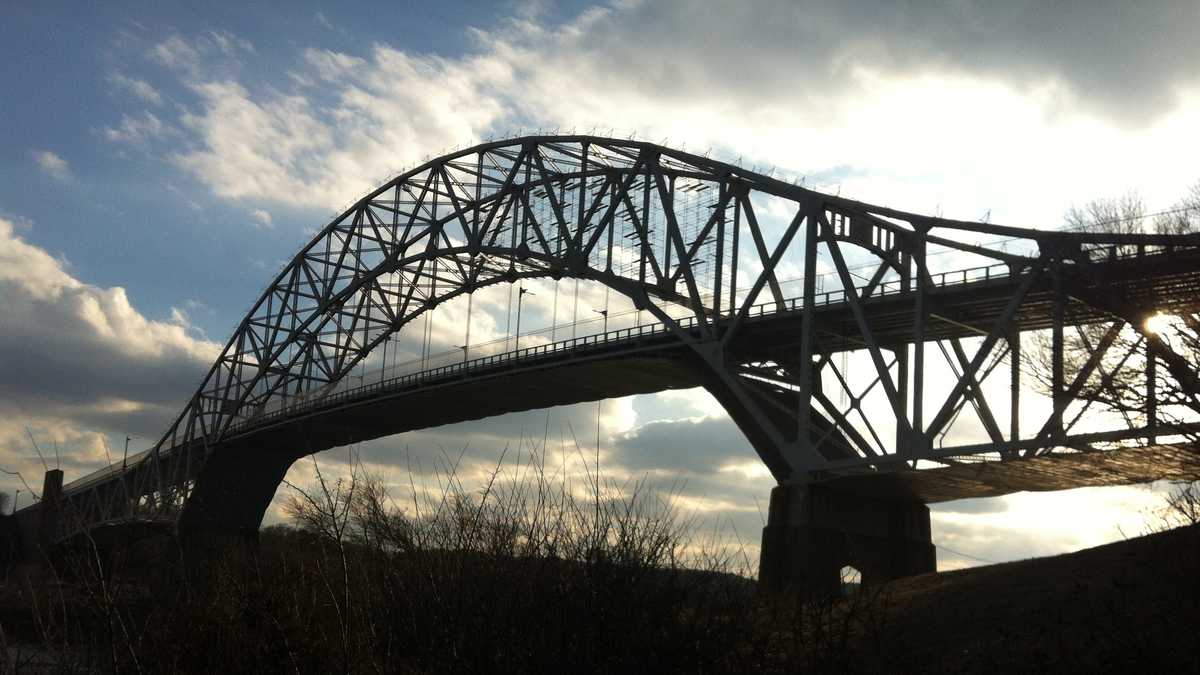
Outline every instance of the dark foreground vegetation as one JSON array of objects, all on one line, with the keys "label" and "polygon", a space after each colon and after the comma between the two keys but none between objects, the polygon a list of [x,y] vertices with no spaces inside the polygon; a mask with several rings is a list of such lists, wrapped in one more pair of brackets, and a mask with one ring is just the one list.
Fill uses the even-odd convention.
[{"label": "dark foreground vegetation", "polygon": [[452,478],[444,492],[401,508],[390,500],[379,479],[363,475],[293,494],[290,507],[294,525],[266,528],[257,547],[212,540],[185,548],[165,537],[116,546],[91,543],[63,553],[50,565],[11,569],[4,583],[0,616],[4,672],[372,673],[517,672],[1140,672],[1167,665],[1175,672],[1192,672],[1200,661],[1196,628],[1200,623],[1200,531],[1194,526],[1053,558],[917,577],[835,598],[757,597],[739,552],[705,545],[689,523],[638,486],[575,497],[564,485],[551,485],[535,474],[468,493]]}]

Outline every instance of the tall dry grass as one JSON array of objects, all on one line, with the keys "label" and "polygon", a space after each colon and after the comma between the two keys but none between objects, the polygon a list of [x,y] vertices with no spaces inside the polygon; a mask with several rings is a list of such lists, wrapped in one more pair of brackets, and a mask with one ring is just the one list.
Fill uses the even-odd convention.
[{"label": "tall dry grass", "polygon": [[62,556],[41,578],[27,577],[20,598],[29,624],[0,633],[6,668],[70,672],[482,672],[735,672],[848,671],[853,663],[850,635],[883,630],[883,618],[865,594],[842,600],[791,597],[785,601],[756,598],[748,557],[708,536],[646,481],[617,484],[594,472],[578,484],[551,475],[536,455],[511,472],[498,465],[480,488],[468,488],[455,470],[446,471],[440,489],[426,494],[413,486],[402,500],[394,496],[382,478],[356,464],[348,476],[329,480],[315,463],[311,485],[287,487],[290,524],[265,528],[256,547],[160,539],[116,546],[89,545]]}]

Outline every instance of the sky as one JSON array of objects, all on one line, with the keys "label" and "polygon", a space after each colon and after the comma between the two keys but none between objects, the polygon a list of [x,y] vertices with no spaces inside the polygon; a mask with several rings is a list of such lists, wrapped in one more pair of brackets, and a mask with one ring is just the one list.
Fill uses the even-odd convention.
[{"label": "sky", "polygon": [[[1058,228],[1068,207],[1136,190],[1151,210],[1169,207],[1200,179],[1200,69],[1200,5],[1190,1],[1127,2],[707,2],[618,0],[610,3],[563,2],[319,3],[105,3],[5,2],[0,14],[0,400],[0,486],[27,505],[29,486],[40,491],[43,455],[72,479],[131,449],[147,448],[180,410],[234,327],[277,269],[338,211],[404,168],[475,142],[540,130],[635,137],[799,177],[812,188],[911,211],[1035,228]],[[743,539],[753,558],[772,480],[721,408],[702,390],[606,400],[599,409],[600,446],[607,471],[667,484],[681,506]],[[1161,498],[1161,486],[1132,486],[957,502],[934,507],[933,530],[942,569],[1074,550],[1140,532]],[[523,438],[595,437],[597,405],[583,404],[405,434],[358,447],[363,460],[402,483],[407,473],[428,474],[439,457],[463,455],[463,473],[477,476]],[[526,326],[552,323],[554,288],[536,288]],[[480,338],[500,334],[504,317],[485,306]],[[319,461],[344,470],[345,452],[333,451]]]}]

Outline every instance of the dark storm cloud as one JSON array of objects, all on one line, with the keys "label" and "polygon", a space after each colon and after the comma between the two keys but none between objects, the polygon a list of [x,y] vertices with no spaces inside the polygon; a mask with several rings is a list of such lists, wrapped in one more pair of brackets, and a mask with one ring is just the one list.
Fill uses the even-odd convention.
[{"label": "dark storm cloud", "polygon": [[[448,458],[476,466],[494,465],[503,454],[506,462],[516,461],[518,452],[525,458],[531,449],[541,454],[544,441],[547,465],[561,461],[560,453],[566,453],[568,462],[582,458],[591,463],[595,446],[596,403],[585,403],[542,410],[509,414],[430,429],[418,430],[361,444],[356,450],[363,460],[374,464],[408,468],[423,474],[442,469]],[[720,495],[737,499],[765,492],[757,481],[745,479],[739,472],[721,472],[726,465],[757,461],[757,456],[736,426],[728,418],[711,418],[651,421],[614,437],[611,426],[620,422],[609,417],[609,408],[602,419],[601,439],[602,471],[674,484],[685,494],[697,496]],[[607,406],[620,405],[610,401]]]},{"label": "dark storm cloud", "polygon": [[697,2],[679,0],[641,4],[590,20],[581,47],[593,55],[605,54],[609,76],[634,80],[634,87],[664,98],[739,93],[749,101],[771,91],[804,94],[815,103],[843,89],[858,66],[895,76],[934,72],[980,76],[1029,87],[1057,81],[1087,105],[1127,123],[1143,123],[1171,107],[1180,88],[1197,84],[1198,75],[1200,4],[1190,0],[1127,2],[1115,0],[1054,2],[969,0],[950,2],[894,2],[879,0],[852,0],[844,2]]},{"label": "dark storm cloud", "polygon": [[116,337],[105,334],[87,316],[95,307],[90,296],[97,290],[86,287],[66,290],[56,298],[44,300],[32,297],[10,286],[5,290],[4,311],[9,319],[0,334],[0,355],[5,365],[0,380],[0,398],[30,406],[64,406],[87,405],[112,399],[157,404],[183,404],[209,364],[184,344],[156,343],[152,352],[138,349]]},{"label": "dark storm cloud", "polygon": [[663,494],[674,493],[690,497],[725,500],[745,510],[765,514],[769,501],[770,491],[776,484],[773,478],[766,476],[747,478],[743,473],[735,471],[719,471],[715,469],[707,473],[690,472],[682,475],[671,467],[659,470],[649,471],[642,475],[648,480],[653,482]]},{"label": "dark storm cloud", "polygon": [[7,421],[36,418],[71,419],[108,430],[147,436],[161,433],[172,412],[181,406],[218,350],[216,345],[188,335],[186,317],[178,313],[169,321],[150,320],[135,310],[122,287],[102,288],[79,282],[65,270],[63,262],[24,241],[7,221],[0,218],[0,414]]},{"label": "dark storm cloud", "polygon": [[[357,448],[362,459],[370,463],[408,468],[423,474],[442,469],[447,459],[457,460],[461,454],[465,463],[477,465],[494,465],[502,455],[515,462],[519,451],[523,458],[531,449],[540,454],[544,446],[549,462],[555,462],[562,451],[573,457],[581,453],[589,459],[594,451],[597,407],[594,402],[573,405],[513,413],[403,433],[364,443]],[[608,403],[608,411],[602,417],[601,439],[602,447],[608,444],[611,420],[607,419],[615,403]]]},{"label": "dark storm cloud", "polygon": [[667,468],[702,474],[713,473],[726,464],[753,461],[757,456],[746,439],[730,419],[708,417],[698,420],[671,420],[651,422],[620,436],[616,441],[617,452],[614,460],[632,471]]}]

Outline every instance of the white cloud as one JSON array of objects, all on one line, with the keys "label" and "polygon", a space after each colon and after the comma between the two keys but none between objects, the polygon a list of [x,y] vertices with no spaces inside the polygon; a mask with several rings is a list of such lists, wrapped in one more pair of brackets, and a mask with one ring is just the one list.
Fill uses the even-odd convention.
[{"label": "white cloud", "polygon": [[313,176],[328,173],[321,154],[333,146],[329,129],[315,117],[308,101],[298,96],[283,96],[261,104],[252,100],[245,89],[232,81],[195,85],[196,92],[205,102],[205,113],[187,114],[182,119],[183,125],[202,140],[203,150],[184,152],[173,157],[177,164],[200,177],[220,196],[230,198],[280,199],[285,190],[307,201],[317,183]]},{"label": "white cloud", "polygon": [[200,51],[178,35],[172,35],[162,42],[154,46],[150,52],[150,57],[168,68],[189,71],[194,71],[200,64]]},{"label": "white cloud", "polygon": [[162,104],[162,94],[145,80],[130,77],[120,72],[114,72],[109,77],[109,81],[117,88],[133,95],[142,101],[157,106]]},{"label": "white cloud", "polygon": [[[1200,151],[1200,141],[1186,131],[1200,103],[1185,87],[1163,99],[1173,102],[1131,128],[1109,103],[1082,105],[1081,70],[1050,54],[1041,77],[1032,66],[1009,78],[1002,69],[966,67],[924,34],[945,32],[958,20],[1004,21],[987,11],[921,28],[910,51],[893,34],[880,34],[875,45],[834,35],[852,10],[799,12],[782,5],[751,13],[729,5],[720,12],[676,12],[655,4],[625,3],[610,8],[590,8],[563,24],[544,24],[536,12],[490,31],[474,30],[477,50],[459,57],[416,54],[378,43],[362,54],[308,48],[302,65],[288,72],[293,90],[250,89],[206,55],[224,56],[221,40],[203,35],[190,42],[173,35],[154,50],[162,62],[177,65],[202,102],[181,118],[195,146],[175,154],[174,161],[224,198],[298,202],[325,209],[344,205],[422,157],[524,127],[637,134],[695,150],[714,146],[721,157],[838,183],[825,186],[853,197],[919,211],[942,210],[947,216],[976,217],[990,208],[997,223],[1051,226],[1069,203],[1140,187],[1152,204],[1172,202],[1196,177],[1186,159]],[[729,32],[717,24],[760,37],[750,46],[694,36]],[[814,13],[829,25],[811,25]]]},{"label": "white cloud", "polygon": [[298,94],[272,93],[258,97],[235,81],[207,81],[191,85],[203,102],[200,110],[188,112],[181,121],[197,140],[200,147],[175,155],[176,163],[205,182],[220,196],[235,199],[288,200],[310,206],[331,207],[348,202],[429,152],[430,139],[456,139],[464,143],[477,139],[499,119],[504,109],[484,91],[503,77],[491,62],[415,57],[381,46],[373,48],[371,61],[327,51],[310,50],[304,54],[310,77],[336,88],[336,102],[322,106]]},{"label": "white cloud", "polygon": [[16,222],[0,217],[0,283],[13,284],[21,284],[25,291],[40,299],[51,297],[65,288],[72,287],[79,284],[63,270],[62,263],[42,249],[27,243],[16,234],[16,229],[27,229],[31,227],[31,221],[25,220]]},{"label": "white cloud", "polygon": [[188,38],[174,33],[149,49],[147,56],[150,60],[172,71],[189,81],[195,81],[216,71],[234,72],[240,67],[243,58],[256,52],[254,44],[226,30],[211,30]]},{"label": "white cloud", "polygon": [[115,128],[107,127],[102,131],[104,136],[109,142],[140,144],[171,134],[174,130],[162,122],[160,118],[148,111],[143,111],[140,116],[132,117],[123,113],[119,126]]},{"label": "white cloud", "polygon": [[317,11],[314,16],[314,21],[318,24],[330,30],[337,30],[333,24],[328,19],[323,12]]},{"label": "white cloud", "polygon": [[57,180],[68,180],[72,177],[68,162],[54,152],[47,150],[36,150],[32,152],[32,156],[36,164],[44,173]]},{"label": "white cloud", "polygon": [[261,209],[255,209],[251,211],[251,216],[258,225],[263,228],[269,228],[273,227],[273,220],[271,215],[268,211]]},{"label": "white cloud", "polygon": [[[131,305],[122,287],[100,288],[78,281],[65,270],[62,262],[16,235],[13,224],[0,218],[0,283],[6,287],[4,298],[6,315],[14,320],[5,322],[7,338],[15,332],[49,329],[53,321],[76,322],[74,327],[63,326],[59,335],[47,335],[40,345],[35,340],[24,344],[28,348],[49,348],[51,344],[65,340],[86,340],[123,358],[139,359],[184,358],[190,360],[210,360],[216,356],[216,345],[197,342],[186,335],[185,325],[147,319]],[[41,313],[13,315],[36,307]]]},{"label": "white cloud", "polygon": [[234,56],[240,51],[253,54],[255,49],[252,43],[227,31],[210,31],[206,34],[206,38],[224,54],[228,56]]},{"label": "white cloud", "polygon": [[218,345],[189,336],[187,318],[179,314],[167,321],[146,318],[131,303],[123,287],[104,288],[86,284],[70,274],[61,261],[17,235],[13,222],[0,218],[0,339],[0,448],[0,467],[21,467],[27,478],[41,466],[34,458],[23,428],[28,425],[40,438],[59,441],[64,461],[75,477],[99,464],[106,433],[128,434],[150,442],[182,407],[205,368],[217,357]]}]

